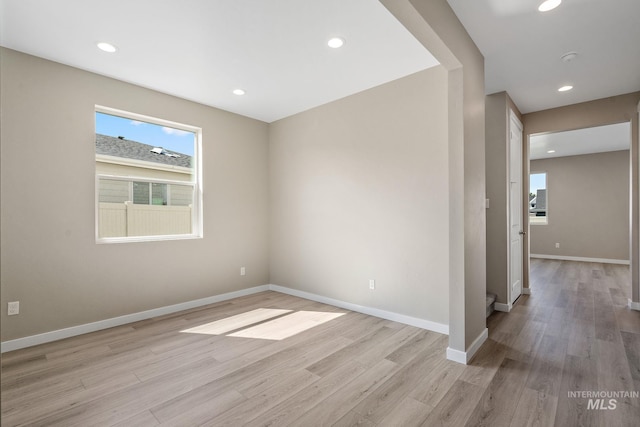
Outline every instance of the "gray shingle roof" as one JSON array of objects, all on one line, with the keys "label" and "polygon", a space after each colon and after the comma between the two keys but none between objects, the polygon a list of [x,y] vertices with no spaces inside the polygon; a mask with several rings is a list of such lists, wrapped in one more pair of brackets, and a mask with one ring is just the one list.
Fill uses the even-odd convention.
[{"label": "gray shingle roof", "polygon": [[100,134],[96,134],[96,154],[106,155],[151,162],[162,164],[191,168],[192,157],[188,155],[180,153],[166,151],[169,153],[178,155],[181,157],[174,157],[169,155],[152,153],[154,146],[138,142]]}]

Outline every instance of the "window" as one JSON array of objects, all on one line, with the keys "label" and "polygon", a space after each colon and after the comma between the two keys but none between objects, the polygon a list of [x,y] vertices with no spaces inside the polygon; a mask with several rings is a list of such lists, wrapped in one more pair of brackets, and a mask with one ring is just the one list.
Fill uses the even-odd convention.
[{"label": "window", "polygon": [[530,173],[529,213],[530,224],[548,224],[548,210],[547,201],[548,197],[547,192],[547,174],[543,172],[541,173]]},{"label": "window", "polygon": [[96,106],[95,160],[96,180],[96,240],[101,243],[196,238],[202,236],[202,195],[200,162],[201,130],[195,127],[108,108]]}]

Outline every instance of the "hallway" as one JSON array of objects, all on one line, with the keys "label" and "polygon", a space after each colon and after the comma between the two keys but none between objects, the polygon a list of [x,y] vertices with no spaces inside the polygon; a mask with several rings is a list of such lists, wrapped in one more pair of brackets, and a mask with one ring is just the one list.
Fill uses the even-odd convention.
[{"label": "hallway", "polygon": [[[472,364],[484,366],[500,366],[469,420],[468,425],[509,425],[541,425],[572,426],[577,425],[600,426],[636,426],[640,415],[640,398],[617,398],[614,409],[607,409],[608,395],[603,410],[588,409],[588,398],[570,396],[571,392],[583,391],[602,392],[622,391],[627,392],[640,392],[640,312],[631,311],[626,305],[630,295],[628,266],[622,265],[531,259],[531,281],[532,295],[523,295],[510,313],[495,312],[488,320],[489,339]],[[509,415],[510,407],[514,416]]]}]

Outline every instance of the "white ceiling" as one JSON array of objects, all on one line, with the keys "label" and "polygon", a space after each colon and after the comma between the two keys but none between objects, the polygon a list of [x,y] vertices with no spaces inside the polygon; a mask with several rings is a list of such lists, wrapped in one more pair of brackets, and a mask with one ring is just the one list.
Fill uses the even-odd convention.
[{"label": "white ceiling", "polygon": [[[627,150],[630,148],[631,135],[631,127],[630,122],[616,124],[554,133],[534,135],[530,136],[530,160],[587,154],[612,151]],[[554,149],[554,153],[547,152]]]},{"label": "white ceiling", "polygon": [[[538,12],[537,7],[543,0],[447,0],[485,57],[485,89],[487,94],[507,91],[523,114],[530,112],[633,92],[640,90],[640,0],[563,0],[559,7],[547,13]],[[574,60],[567,63],[561,61],[561,55],[574,50],[580,55]],[[575,88],[568,92],[559,93],[556,89],[565,84],[572,84]]]},{"label": "white ceiling", "polygon": [[[1,0],[0,44],[6,47],[254,118],[270,122],[434,66],[438,61],[376,0],[55,0]],[[97,50],[95,43],[106,40],[120,48],[114,55]],[[343,37],[347,43],[338,50],[329,48],[325,42],[333,36]],[[247,94],[239,97],[231,93],[236,88],[243,88]]]},{"label": "white ceiling", "polygon": [[[433,66],[438,63],[377,0],[367,0],[0,0],[0,45],[188,99],[269,122],[285,117]],[[486,93],[506,90],[523,113],[541,110],[640,90],[640,0],[564,0],[558,8],[545,14],[536,11],[540,0],[447,0],[485,56]],[[109,55],[95,48],[96,41],[109,41],[118,46],[119,52]],[[343,48],[334,51],[326,46],[327,39],[335,35],[344,37],[347,42]],[[570,51],[578,52],[578,58],[568,63],[561,62],[560,55]],[[575,86],[572,91],[560,93],[556,89],[567,82]],[[241,97],[231,94],[237,87],[248,92]]]}]

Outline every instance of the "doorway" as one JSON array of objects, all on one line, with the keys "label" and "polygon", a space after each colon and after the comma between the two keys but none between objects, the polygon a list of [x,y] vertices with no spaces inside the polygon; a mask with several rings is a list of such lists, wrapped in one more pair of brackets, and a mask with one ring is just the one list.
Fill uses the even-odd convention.
[{"label": "doorway", "polygon": [[631,122],[622,123],[558,132],[529,135],[529,202],[528,206],[529,238],[529,258],[536,258],[621,264],[630,264],[630,166]]},{"label": "doorway", "polygon": [[522,207],[523,202],[522,185],[522,125],[512,110],[510,113],[509,136],[509,206],[510,213],[509,218],[509,282],[508,303],[513,305],[522,293],[523,285],[523,270],[522,266],[523,252],[523,238],[524,237]]}]

